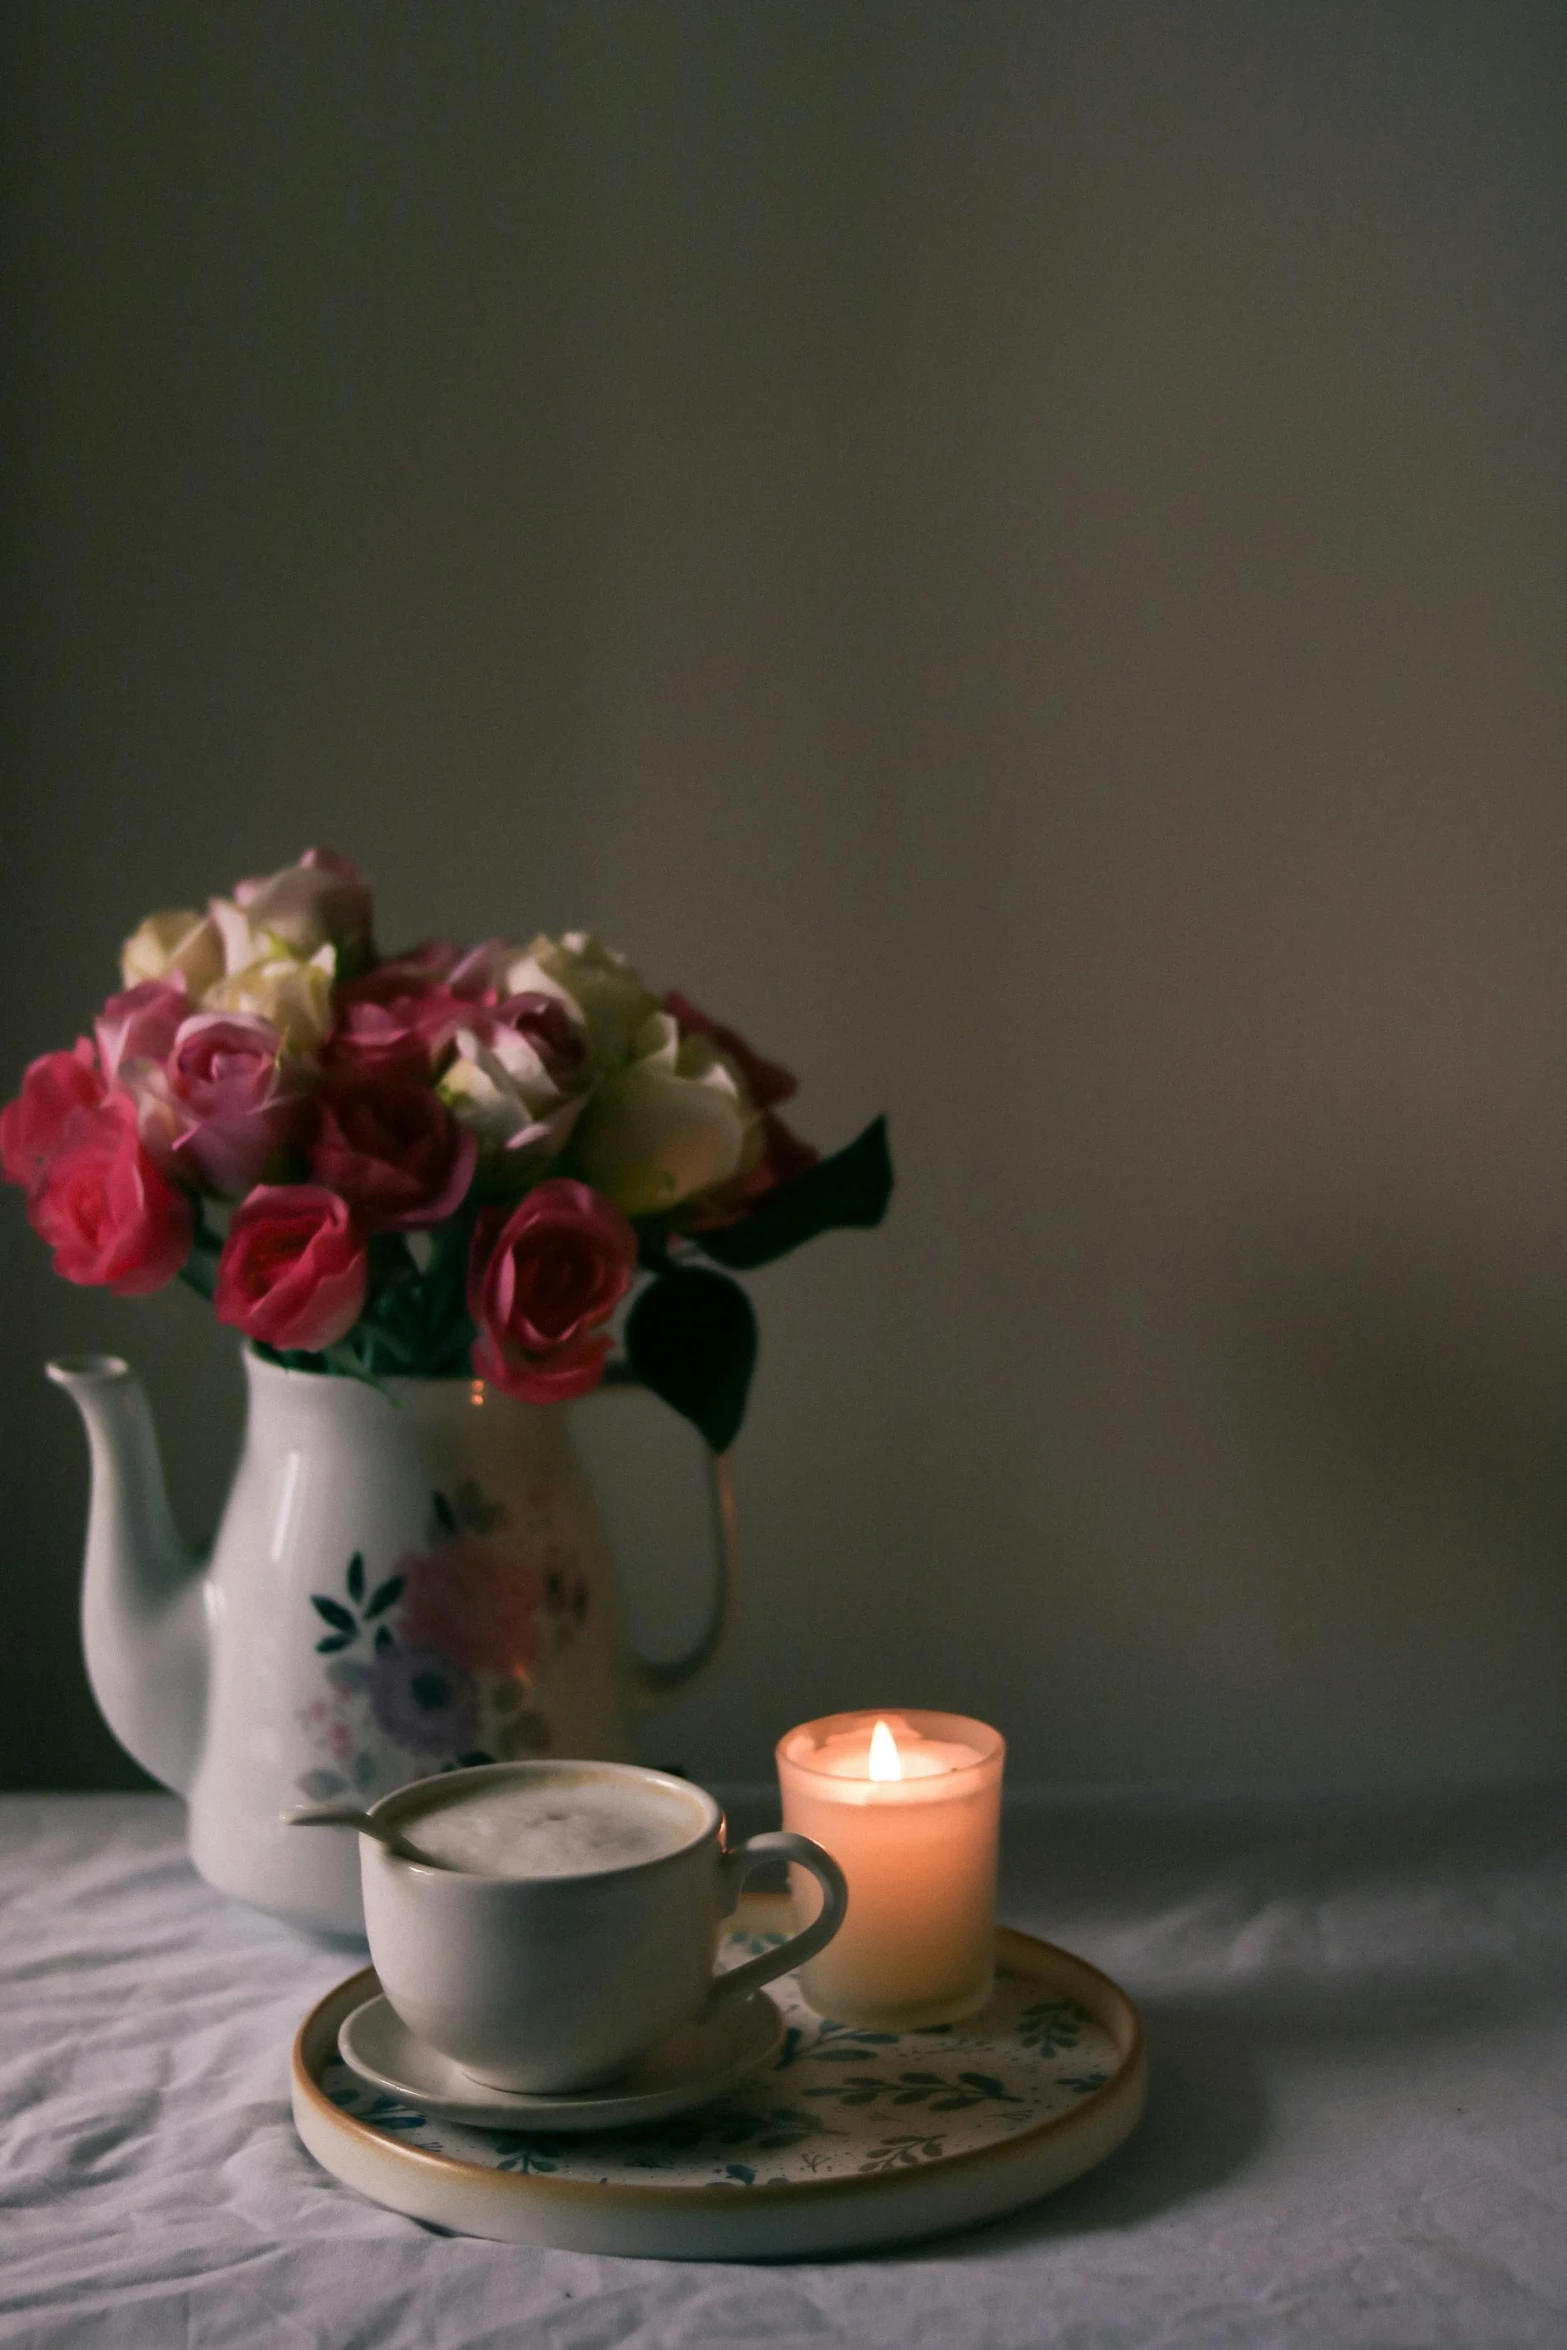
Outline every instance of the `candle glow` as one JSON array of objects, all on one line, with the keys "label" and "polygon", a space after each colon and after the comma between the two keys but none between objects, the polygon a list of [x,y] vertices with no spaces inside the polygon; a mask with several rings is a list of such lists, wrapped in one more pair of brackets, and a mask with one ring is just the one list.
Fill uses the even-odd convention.
[{"label": "candle glow", "polygon": [[[801,1971],[802,1986],[813,2007],[844,2022],[906,2029],[959,2020],[987,2001],[993,1980],[994,1902],[1003,1740],[985,1725],[945,1714],[867,1714],[830,1717],[788,1733],[777,1749],[785,1825],[822,1843],[844,1870],[849,1886],[848,1915],[833,1942]],[[796,1871],[792,1886],[802,1922],[816,1913],[815,1885]]]}]

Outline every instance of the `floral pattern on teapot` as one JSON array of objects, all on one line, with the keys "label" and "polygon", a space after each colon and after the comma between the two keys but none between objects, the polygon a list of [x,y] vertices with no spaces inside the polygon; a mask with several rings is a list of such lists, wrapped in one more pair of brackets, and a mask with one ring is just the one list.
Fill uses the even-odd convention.
[{"label": "floral pattern on teapot", "polygon": [[550,1719],[531,1699],[589,1619],[593,1601],[571,1536],[561,1524],[555,1489],[544,1481],[528,1488],[520,1515],[465,1478],[450,1497],[434,1491],[425,1546],[400,1556],[390,1573],[371,1584],[362,1552],[354,1552],[345,1569],[342,1594],[312,1593],[323,1672],[322,1692],[295,1715],[309,1747],[323,1758],[293,1782],[304,1796],[319,1802],[353,1791],[367,1797],[389,1792],[411,1776],[546,1753],[552,1742]]}]

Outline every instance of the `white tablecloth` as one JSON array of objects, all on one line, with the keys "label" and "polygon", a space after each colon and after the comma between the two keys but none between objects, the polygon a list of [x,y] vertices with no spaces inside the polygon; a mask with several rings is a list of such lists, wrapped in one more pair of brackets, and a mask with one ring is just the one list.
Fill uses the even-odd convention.
[{"label": "white tablecloth", "polygon": [[439,2235],[360,2201],[317,2168],[295,2140],[286,2097],[287,2050],[300,2014],[356,1961],[213,1896],[183,1862],[179,1807],[157,1796],[0,1799],[4,2004],[0,2025],[0,2342],[45,2345],[453,2350],[524,2342],[557,2350],[1007,2349],[1275,2345],[1374,2350],[1567,2345],[1567,1794],[1557,1791],[1331,1807],[1026,1806],[1008,1821],[1005,1917],[1089,1955],[1139,1998],[1149,2027],[1153,2086],[1145,2124],[1106,2167],[1026,2214],[910,2252],[793,2266],[692,2266],[535,2252]]}]

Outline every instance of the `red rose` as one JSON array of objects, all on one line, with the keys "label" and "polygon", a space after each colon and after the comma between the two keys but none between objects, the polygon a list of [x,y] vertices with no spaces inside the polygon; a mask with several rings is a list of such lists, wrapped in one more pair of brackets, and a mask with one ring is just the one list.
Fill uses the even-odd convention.
[{"label": "red rose", "polygon": [[462,950],[452,942],[428,938],[396,955],[382,959],[366,972],[339,990],[340,999],[385,1003],[397,997],[444,983],[459,961]]},{"label": "red rose", "polygon": [[324,1049],[328,1067],[350,1078],[360,1077],[400,1083],[428,1082],[470,1009],[441,987],[387,998],[340,1001],[336,1025]]},{"label": "red rose", "polygon": [[406,1082],[427,1081],[469,1012],[444,983],[459,954],[456,946],[432,939],[380,965],[336,992],[336,1024],[324,1050],[327,1063],[345,1074]]},{"label": "red rose", "polygon": [[127,1096],[116,1093],[94,1108],[76,1108],[66,1122],[63,1142],[53,1153],[29,1200],[29,1220],[54,1253],[54,1270],[75,1284],[108,1286],[121,1296],[143,1295],[162,1286],[179,1272],[190,1251],[193,1223],[189,1198],[159,1171],[141,1144],[135,1106]]},{"label": "red rose", "polygon": [[311,1163],[312,1176],[347,1199],[368,1227],[407,1229],[434,1224],[451,1215],[464,1198],[472,1179],[478,1150],[475,1136],[455,1120],[427,1085],[393,1084],[341,1084],[324,1089]]},{"label": "red rose", "polygon": [[358,1318],[366,1296],[367,1262],[364,1238],[343,1198],[318,1185],[257,1187],[234,1214],[220,1259],[213,1307],[218,1319],[273,1347],[318,1351],[344,1336]]},{"label": "red rose", "polygon": [[34,1060],[25,1072],[19,1095],[0,1111],[0,1164],[6,1179],[31,1191],[62,1144],[74,1113],[95,1109],[104,1097],[105,1087],[91,1042],[82,1037],[71,1051],[57,1051]]},{"label": "red rose", "polygon": [[584,1184],[558,1177],[539,1184],[508,1217],[499,1210],[480,1220],[470,1258],[468,1305],[478,1333],[471,1358],[476,1375],[530,1403],[566,1400],[588,1393],[598,1384],[610,1341],[600,1328],[630,1287],[636,1263],[636,1236],[621,1210]]}]

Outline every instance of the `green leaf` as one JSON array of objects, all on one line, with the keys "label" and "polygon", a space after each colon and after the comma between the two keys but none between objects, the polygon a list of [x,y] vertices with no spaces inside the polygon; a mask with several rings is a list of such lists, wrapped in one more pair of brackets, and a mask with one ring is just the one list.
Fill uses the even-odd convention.
[{"label": "green leaf", "polygon": [[455,1535],[458,1530],[457,1519],[449,1501],[443,1493],[437,1490],[432,1493],[432,1506],[437,1523],[445,1534]]},{"label": "green leaf", "polygon": [[695,1268],[671,1271],[655,1279],[640,1295],[626,1323],[626,1349],[637,1378],[696,1426],[714,1451],[722,1454],[733,1443],[742,1423],[758,1346],[755,1314],[743,1289],[722,1275]]},{"label": "green leaf", "polygon": [[312,1595],[312,1605],[327,1624],[337,1631],[351,1635],[358,1629],[355,1617],[335,1599],[320,1595]]},{"label": "green leaf", "polygon": [[179,1278],[201,1298],[210,1302],[214,1295],[216,1283],[215,1268],[210,1260],[203,1260],[193,1253],[180,1269]]},{"label": "green leaf", "polygon": [[219,1259],[223,1243],[220,1237],[206,1226],[201,1198],[197,1196],[191,1199],[193,1223],[191,1251],[180,1271],[180,1278],[201,1297],[210,1301],[215,1293]]},{"label": "green leaf", "polygon": [[363,1553],[356,1550],[349,1563],[346,1576],[346,1587],[350,1598],[356,1605],[363,1600],[365,1583],[365,1571]]},{"label": "green leaf", "polygon": [[874,1228],[884,1219],[894,1182],[885,1117],[878,1117],[855,1141],[793,1181],[768,1192],[741,1221],[690,1235],[706,1254],[727,1267],[742,1271],[770,1263],[825,1231],[840,1228]]},{"label": "green leaf", "polygon": [[404,1577],[399,1574],[387,1579],[376,1588],[363,1612],[367,1621],[381,1615],[401,1597],[404,1586]]}]

